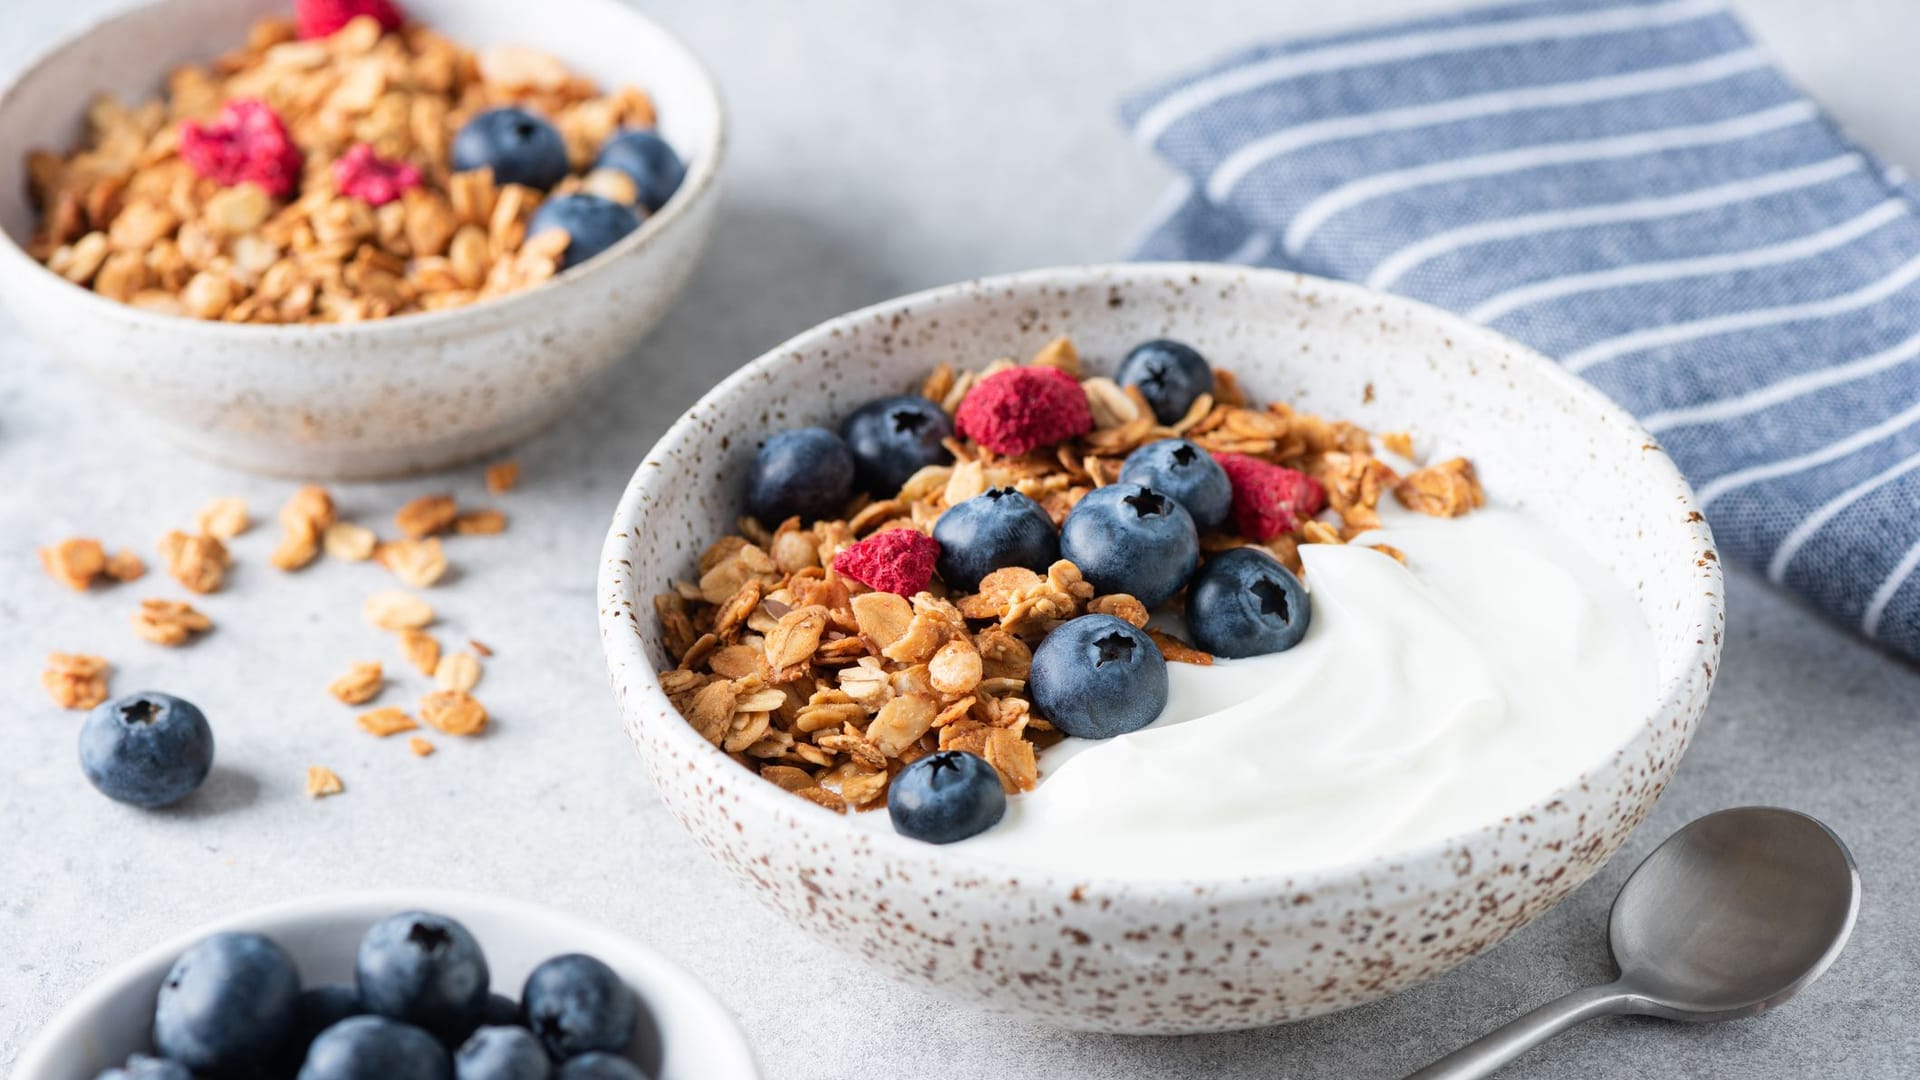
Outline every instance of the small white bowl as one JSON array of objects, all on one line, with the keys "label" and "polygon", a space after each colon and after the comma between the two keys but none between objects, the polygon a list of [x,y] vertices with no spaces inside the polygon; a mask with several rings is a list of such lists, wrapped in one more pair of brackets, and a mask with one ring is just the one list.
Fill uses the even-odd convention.
[{"label": "small white bowl", "polygon": [[469,47],[512,43],[543,49],[606,86],[635,82],[655,98],[662,134],[688,163],[687,177],[667,205],[611,250],[539,287],[461,308],[350,325],[260,326],[209,322],[142,311],[71,284],[30,258],[22,247],[34,228],[35,210],[26,194],[24,155],[34,147],[63,151],[78,140],[89,101],[106,91],[137,101],[156,93],[170,68],[236,47],[257,17],[289,11],[286,0],[160,0],[99,22],[51,49],[0,95],[0,291],[29,332],[140,414],[153,431],[206,458],[256,472],[329,479],[365,478],[431,470],[475,458],[518,441],[556,418],[605,370],[632,351],[678,296],[709,237],[726,143],[724,108],[710,74],[682,43],[653,21],[616,0],[407,0],[408,16]]},{"label": "small white bowl", "polygon": [[306,986],[352,981],[354,956],[364,931],[382,918],[405,911],[424,910],[453,917],[473,932],[486,954],[494,990],[515,998],[531,968],[556,955],[577,952],[595,956],[616,970],[643,1002],[643,1019],[628,1053],[658,1080],[757,1080],[760,1075],[748,1042],[729,1011],[691,975],[646,946],[594,923],[534,904],[485,895],[447,891],[400,889],[326,895],[253,910],[207,925],[155,947],[107,973],[58,1012],[17,1059],[12,1080],[87,1080],[135,1052],[151,1052],[151,1023],[158,988],[174,961],[193,944],[219,931],[250,931],[270,936],[295,958]]},{"label": "small white bowl", "polygon": [[[710,853],[779,912],[895,976],[969,1004],[1067,1028],[1122,1033],[1194,1033],[1267,1025],[1351,1007],[1436,976],[1500,941],[1551,907],[1600,867],[1639,822],[1671,776],[1704,708],[1718,662],[1723,616],[1720,568],[1707,527],[1672,462],[1636,422],[1590,387],[1518,344],[1435,308],[1361,288],[1292,274],[1221,266],[1139,264],[1037,271],[956,285],[881,304],[822,324],[761,357],[707,394],[654,446],[625,491],[604,550],[599,586],[602,641],[626,725],[666,805]],[[1439,844],[1299,875],[1160,881],[1098,879],[1020,870],[854,823],[759,780],[695,733],[660,690],[656,672],[668,659],[652,604],[738,516],[739,479],[758,442],[775,428],[834,423],[863,401],[914,386],[939,361],[977,368],[1000,356],[1027,356],[1057,334],[1071,333],[1083,357],[1110,365],[1136,342],[1164,335],[1189,341],[1262,401],[1285,400],[1380,431],[1413,429],[1473,458],[1492,500],[1523,510],[1584,544],[1633,592],[1653,632],[1660,689],[1629,738],[1549,798]]]}]

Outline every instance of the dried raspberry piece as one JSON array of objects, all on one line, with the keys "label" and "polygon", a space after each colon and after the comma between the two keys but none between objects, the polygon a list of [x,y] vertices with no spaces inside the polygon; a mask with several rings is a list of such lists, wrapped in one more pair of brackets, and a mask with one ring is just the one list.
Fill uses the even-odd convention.
[{"label": "dried raspberry piece", "polygon": [[179,155],[200,177],[211,178],[226,187],[252,181],[276,198],[288,196],[299,182],[303,155],[291,139],[280,118],[271,107],[258,99],[240,98],[227,102],[213,122],[206,125],[189,119],[181,123]]},{"label": "dried raspberry piece", "polygon": [[879,532],[842,550],[833,560],[833,569],[840,574],[875,589],[909,597],[925,590],[933,574],[940,546],[933,538],[909,528],[896,528]]},{"label": "dried raspberry piece", "polygon": [[361,143],[355,145],[333,163],[332,170],[336,186],[340,193],[357,198],[373,206],[381,206],[400,198],[404,192],[420,185],[423,178],[420,169],[405,161],[389,161],[379,158],[372,144]]},{"label": "dried raspberry piece", "polygon": [[956,414],[957,431],[998,453],[1016,457],[1091,432],[1094,422],[1084,390],[1071,376],[1056,368],[1040,366],[1005,369],[981,380],[967,393]]},{"label": "dried raspberry piece", "polygon": [[304,39],[324,38],[336,33],[354,18],[362,15],[374,18],[385,32],[397,31],[403,26],[404,16],[390,0],[296,0],[296,18],[299,36]]},{"label": "dried raspberry piece", "polygon": [[1300,522],[1320,512],[1326,506],[1325,491],[1320,482],[1301,472],[1238,453],[1219,453],[1214,456],[1226,473],[1232,488],[1232,517],[1238,531],[1249,539],[1263,542],[1297,527]]}]

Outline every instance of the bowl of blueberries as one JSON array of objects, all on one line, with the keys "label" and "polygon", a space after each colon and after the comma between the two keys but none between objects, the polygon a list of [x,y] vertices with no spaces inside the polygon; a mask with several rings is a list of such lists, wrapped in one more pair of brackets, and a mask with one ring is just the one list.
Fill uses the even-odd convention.
[{"label": "bowl of blueberries", "polygon": [[[595,87],[594,105],[644,98],[614,130],[587,146],[548,94],[472,86],[445,123],[454,125],[444,162],[420,150],[393,160],[346,152],[326,166],[313,146],[299,187],[275,191],[265,219],[226,242],[280,253],[264,271],[224,254],[194,279],[216,276],[233,303],[202,307],[183,282],[151,270],[131,295],[71,269],[77,239],[48,255],[49,216],[38,197],[48,164],[89,145],[90,104],[108,96],[126,104],[99,116],[178,110],[151,138],[192,130],[205,142],[246,148],[244,118],[268,107],[239,97],[205,120],[170,97],[183,69],[240,51],[262,28],[345,6],[306,0],[151,0],[101,20],[33,60],[0,98],[0,291],[33,337],[142,419],[140,427],[201,456],[253,472],[320,479],[367,479],[440,469],[512,445],[555,419],[634,349],[677,299],[710,238],[727,141],[725,109],[708,68],[668,29],[619,0],[383,0],[368,9],[394,13],[382,49],[426,32],[498,64],[538,64],[531,78],[568,79]],[[415,229],[362,232],[349,254],[304,252],[275,233],[330,190],[315,177],[330,173],[338,196],[320,209],[354,222],[393,220],[424,191],[450,206],[458,180],[493,170],[484,192],[513,192],[526,241],[563,228],[570,237],[550,276],[517,269],[511,200],[482,193],[451,212],[470,234],[463,242],[443,215],[405,214]],[[250,188],[245,159],[238,177],[200,174],[200,204]],[[181,244],[164,235],[120,253],[165,266]],[[265,51],[316,58],[346,47],[327,39],[285,41]],[[203,233],[204,205],[180,220]],[[142,191],[158,181],[136,173]]]},{"label": "bowl of blueberries", "polygon": [[237,915],[162,944],[110,972],[55,1015],[16,1063],[15,1080],[187,1080],[204,1076],[330,1080],[750,1080],[760,1076],[751,1051],[732,1016],[698,981],[655,951],[593,923],[522,901],[454,892],[394,890],[317,897]]}]

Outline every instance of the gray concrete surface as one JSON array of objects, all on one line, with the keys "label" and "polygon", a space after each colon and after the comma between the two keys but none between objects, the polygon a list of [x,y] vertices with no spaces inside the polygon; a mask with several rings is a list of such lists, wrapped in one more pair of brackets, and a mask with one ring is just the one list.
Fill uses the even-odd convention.
[{"label": "gray concrete surface", "polygon": [[[450,631],[494,646],[483,694],[499,717],[495,734],[421,762],[357,733],[321,688],[353,658],[391,656],[354,610],[377,571],[334,564],[290,580],[265,567],[270,534],[243,537],[230,590],[205,601],[220,631],[185,653],[144,646],[125,626],[127,608],[163,583],[76,597],[41,576],[32,546],[74,532],[146,549],[208,496],[241,494],[269,515],[288,486],[231,474],[160,447],[0,318],[0,688],[0,1057],[4,1068],[47,1015],[108,966],[157,939],[238,908],[329,889],[409,883],[484,889],[547,901],[637,934],[692,967],[739,1013],[772,1077],[1393,1077],[1540,1000],[1608,974],[1604,913],[1623,875],[1659,838],[1694,815],[1731,804],[1778,802],[1821,815],[1854,844],[1868,888],[1855,942],[1825,980],[1774,1016],[1705,1029],[1620,1020],[1589,1025],[1523,1060],[1513,1076],[1901,1077],[1920,1073],[1920,828],[1920,674],[1863,646],[1749,577],[1735,576],[1723,675],[1710,713],[1670,792],[1616,863],[1559,909],[1456,974],[1390,1000],[1313,1023],[1234,1035],[1164,1040],[1078,1036],[956,1012],[815,944],[732,886],[662,811],[627,746],[603,680],[594,623],[593,570],[605,520],[634,463],[676,414],[729,369],[818,319],[910,289],[982,273],[1113,257],[1165,180],[1116,130],[1111,105],[1123,91],[1249,39],[1441,6],[1436,3],[1281,0],[903,4],[884,0],[649,0],[716,67],[735,113],[737,139],[723,224],[684,301],[600,397],[524,448],[525,487],[502,502],[514,521],[505,539],[456,544],[459,581],[436,592]],[[43,654],[53,648],[107,653],[120,665],[115,687],[166,686],[202,702],[221,732],[221,767],[207,789],[179,811],[139,814],[94,795],[72,761],[75,718],[49,709],[35,682]],[[1743,6],[1794,73],[1870,144],[1920,167],[1920,98],[1910,91],[1920,7],[1907,0],[1752,0]],[[0,2],[0,73],[108,4]],[[480,495],[475,472],[443,481],[342,488],[343,509],[372,518],[431,487]],[[350,793],[315,805],[300,790],[308,763],[337,768]]]}]

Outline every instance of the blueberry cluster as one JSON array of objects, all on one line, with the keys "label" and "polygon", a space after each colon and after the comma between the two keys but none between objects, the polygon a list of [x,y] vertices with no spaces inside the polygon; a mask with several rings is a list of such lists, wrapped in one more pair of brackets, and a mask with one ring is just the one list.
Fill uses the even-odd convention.
[{"label": "blueberry cluster", "polygon": [[625,1055],[640,1022],[640,1000],[609,966],[587,955],[569,954],[546,960],[527,977],[519,1003],[491,991],[488,963],[480,946],[463,924],[445,916],[416,911],[393,915],[369,928],[356,952],[354,984],[327,984],[304,989],[293,959],[271,938],[251,933],[219,933],[196,944],[176,961],[158,990],[152,1031],[156,1056],[136,1054],[123,1066],[102,1072],[97,1080],[188,1080],[195,1076],[273,1077],[294,1080],[646,1080],[646,1072]]},{"label": "blueberry cluster", "polygon": [[[527,226],[529,237],[554,228],[565,229],[571,240],[562,257],[562,270],[590,260],[639,227],[644,216],[658,211],[678,188],[685,176],[685,167],[668,142],[649,130],[627,130],[606,141],[594,167],[622,172],[633,182],[637,197],[637,209],[596,194],[576,193],[553,197],[540,206]],[[525,109],[504,106],[475,116],[456,134],[451,147],[452,166],[457,172],[489,167],[497,184],[518,184],[545,192],[562,182],[571,172],[565,141],[553,124]]]},{"label": "blueberry cluster", "polygon": [[[987,574],[1013,566],[1044,573],[1057,559],[1071,560],[1099,595],[1128,594],[1152,610],[1185,595],[1186,626],[1202,649],[1234,659],[1280,651],[1299,643],[1310,624],[1311,601],[1297,576],[1259,547],[1239,547],[1202,559],[1200,533],[1227,524],[1237,493],[1219,459],[1189,440],[1174,438],[1143,445],[1125,459],[1118,482],[1092,490],[1074,505],[1059,528],[1041,504],[1010,487],[993,489],[944,510],[931,529],[938,550],[933,570],[951,593],[975,592]],[[955,428],[939,405],[907,395],[868,402],[834,431],[813,426],[778,432],[764,441],[746,473],[747,512],[769,527],[796,516],[805,522],[838,517],[859,493],[891,498],[918,469],[951,460],[946,445]],[[1169,696],[1166,661],[1150,634],[1111,614],[1089,614],[1062,624],[1034,650],[1026,686],[1033,705],[1054,727],[1074,737],[1104,739],[1137,730],[1156,720]],[[907,763],[889,785],[888,810],[897,832],[933,843],[954,842],[991,828],[1005,813],[1006,797],[995,768],[976,755],[944,750]],[[1138,389],[1162,424],[1178,422],[1213,385],[1213,372],[1201,353],[1180,342],[1154,339],[1129,351],[1116,381]],[[1021,421],[1019,400],[1001,411]]]}]

